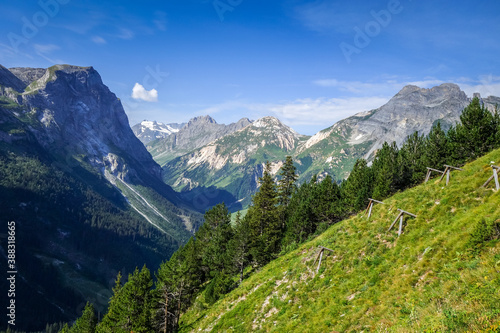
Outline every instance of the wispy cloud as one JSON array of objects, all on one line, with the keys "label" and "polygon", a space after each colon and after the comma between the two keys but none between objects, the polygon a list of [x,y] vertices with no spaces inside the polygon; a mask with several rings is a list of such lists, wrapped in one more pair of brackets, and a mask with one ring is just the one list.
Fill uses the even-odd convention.
[{"label": "wispy cloud", "polygon": [[92,42],[93,42],[97,44],[106,44],[107,42],[103,37],[99,36],[94,36],[91,38]]},{"label": "wispy cloud", "polygon": [[60,46],[53,44],[34,44],[33,47],[34,50],[37,55],[43,58],[47,61],[51,63],[56,64],[64,63],[64,61],[60,59],[56,59],[52,58],[51,53],[60,50]]},{"label": "wispy cloud", "polygon": [[320,79],[313,81],[313,84],[321,87],[334,88],[341,92],[359,95],[382,95],[387,96],[392,95],[401,89],[406,85],[415,85],[422,88],[429,88],[446,82],[445,81],[430,77],[420,80],[408,81],[401,80],[395,77],[377,82],[345,81],[334,79]]},{"label": "wispy cloud", "polygon": [[156,89],[149,90],[149,91],[144,88],[141,84],[138,83],[137,82],[133,88],[131,97],[134,99],[138,100],[142,100],[148,102],[157,102],[158,100],[158,93]]},{"label": "wispy cloud", "polygon": [[[348,10],[348,3],[335,2],[322,0],[318,0],[302,5],[296,6],[294,12],[295,18],[307,28],[311,30],[323,33],[333,32],[342,33],[351,33],[353,26],[359,19],[359,7],[355,10]],[[358,7],[359,3],[356,3],[356,7]]]},{"label": "wispy cloud", "polygon": [[468,96],[472,96],[476,92],[480,93],[482,97],[495,96],[500,96],[500,76],[490,75],[481,75],[478,79],[460,78],[460,82],[456,83],[465,91]]},{"label": "wispy cloud", "polygon": [[60,49],[60,47],[54,44],[34,44],[34,50],[38,53],[48,54]]},{"label": "wispy cloud", "polygon": [[278,103],[250,103],[239,100],[228,101],[200,110],[199,114],[213,114],[225,112],[234,112],[256,118],[272,115],[277,117],[289,125],[293,126],[324,125],[329,126],[340,120],[360,112],[370,110],[379,107],[388,101],[388,98],[380,97],[353,97],[349,98],[311,98],[299,99],[291,101],[285,101]]},{"label": "wispy cloud", "polygon": [[154,23],[156,28],[161,31],[166,31],[167,25],[167,16],[165,12],[161,11],[156,11],[154,15],[153,23]]}]

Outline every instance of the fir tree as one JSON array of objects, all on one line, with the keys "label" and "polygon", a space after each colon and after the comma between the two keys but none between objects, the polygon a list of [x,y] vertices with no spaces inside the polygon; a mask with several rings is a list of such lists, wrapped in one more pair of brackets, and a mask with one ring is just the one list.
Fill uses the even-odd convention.
[{"label": "fir tree", "polygon": [[153,332],[152,321],[151,323],[152,297],[151,288],[153,284],[149,270],[144,266],[140,272],[137,267],[133,274],[130,274],[127,282],[122,286],[120,285],[121,275],[117,277],[115,288],[113,289],[114,293],[107,313],[97,328],[97,332],[130,332],[130,331],[147,333],[148,332]]},{"label": "fir tree", "polygon": [[278,252],[279,248],[281,225],[279,218],[277,204],[278,197],[277,196],[276,186],[271,175],[269,162],[267,162],[265,168],[263,176],[259,179],[260,185],[259,191],[253,196],[252,205],[248,208],[247,217],[249,219],[251,243],[251,253],[254,260],[260,265],[267,263],[271,258],[273,254]]},{"label": "fir tree", "polygon": [[196,233],[197,241],[203,244],[201,255],[202,263],[205,271],[212,277],[217,273],[225,269],[228,260],[227,255],[227,248],[230,240],[233,236],[233,229],[231,225],[231,216],[224,202],[213,207],[205,213],[205,221],[200,230]]},{"label": "fir tree", "polygon": [[342,193],[342,198],[347,214],[351,214],[360,210],[365,207],[372,190],[372,174],[370,169],[367,165],[366,159],[358,159],[353,168],[347,180],[342,183],[341,191]]},{"label": "fir tree", "polygon": [[371,168],[373,173],[374,180],[373,191],[373,197],[376,199],[381,200],[389,196],[390,194],[395,192],[397,180],[398,169],[397,162],[397,158],[399,150],[394,141],[391,146],[385,141],[382,148],[377,152]]},{"label": "fir tree", "polygon": [[449,131],[449,136],[451,143],[451,147],[455,156],[456,163],[462,163],[476,158],[491,150],[495,145],[495,139],[498,129],[495,124],[495,120],[492,114],[485,106],[481,104],[479,99],[476,96],[472,101],[463,111],[460,117],[460,123],[456,125],[454,131]]},{"label": "fir tree", "polygon": [[229,241],[229,255],[231,259],[233,272],[239,274],[239,283],[243,282],[243,275],[245,267],[249,264],[250,254],[250,241],[248,236],[250,233],[250,227],[248,221],[246,217],[242,219],[240,211],[238,211],[236,215],[234,226],[234,234],[233,238]]},{"label": "fir tree", "polygon": [[296,192],[297,188],[296,182],[299,176],[296,173],[296,168],[293,163],[292,156],[287,156],[284,164],[280,170],[277,192],[278,190],[279,217],[280,217],[282,231],[283,229],[284,231],[287,217],[287,208],[289,204],[292,194]]},{"label": "fir tree", "polygon": [[296,168],[293,163],[292,156],[287,156],[284,164],[281,168],[279,174],[280,178],[278,182],[278,201],[279,205],[286,208],[290,202],[290,198],[297,189],[296,180],[297,182],[298,176],[296,173]]},{"label": "fir tree", "polygon": [[399,183],[397,184],[399,190],[415,185],[422,181],[425,176],[426,170],[424,155],[425,147],[425,141],[424,136],[420,136],[417,131],[408,136],[403,144],[402,148],[399,151],[397,162],[399,171],[398,177]]},{"label": "fir tree", "polygon": [[71,333],[94,333],[96,330],[97,320],[94,309],[93,305],[87,302],[87,303],[84,309],[81,317],[74,323],[69,331]]},{"label": "fir tree", "polygon": [[425,145],[424,160],[427,167],[429,167],[441,170],[444,165],[448,163],[447,159],[449,155],[448,146],[448,138],[445,132],[442,130],[440,121],[437,124],[433,126],[425,141]]}]

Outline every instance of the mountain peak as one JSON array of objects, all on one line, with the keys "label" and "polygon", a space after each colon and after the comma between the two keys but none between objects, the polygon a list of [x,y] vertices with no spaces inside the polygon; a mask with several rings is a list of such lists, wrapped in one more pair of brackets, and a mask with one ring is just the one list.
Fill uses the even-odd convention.
[{"label": "mountain peak", "polygon": [[196,124],[217,124],[216,120],[212,118],[212,117],[208,115],[203,115],[205,116],[198,116],[193,118],[188,121],[187,127],[192,126]]},{"label": "mountain peak", "polygon": [[413,94],[415,93],[423,96],[442,95],[457,95],[463,93],[459,86],[453,83],[443,83],[443,84],[429,88],[421,88],[415,85],[407,85],[400,90],[393,98],[406,98],[409,94]]},{"label": "mountain peak", "polygon": [[255,121],[252,125],[255,127],[259,127],[278,126],[285,126],[278,118],[271,116],[267,116],[265,117],[259,118],[259,119]]}]

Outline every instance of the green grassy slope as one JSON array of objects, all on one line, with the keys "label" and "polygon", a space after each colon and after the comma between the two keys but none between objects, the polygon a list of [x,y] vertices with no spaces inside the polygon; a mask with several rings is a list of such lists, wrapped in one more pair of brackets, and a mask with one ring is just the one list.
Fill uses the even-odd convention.
[{"label": "green grassy slope", "polygon": [[[494,183],[487,188],[480,187],[492,173],[490,163],[500,164],[500,149],[464,167],[464,171],[453,171],[449,186],[438,178],[384,200],[385,205],[375,205],[370,221],[362,213],[333,226],[320,236],[272,262],[243,282],[241,286],[209,308],[205,308],[201,296],[181,320],[181,331],[246,332],[374,332],[378,331],[401,332],[447,332],[499,330],[500,318],[500,244],[498,240],[500,225],[500,193],[493,190]],[[388,233],[388,228],[398,213],[398,208],[417,214],[417,218],[404,218],[407,224],[401,237],[397,238],[397,226]],[[333,249],[334,253],[325,252],[319,273],[313,265],[320,245]],[[492,240],[482,241],[486,232]],[[495,228],[480,228],[497,223]]]}]

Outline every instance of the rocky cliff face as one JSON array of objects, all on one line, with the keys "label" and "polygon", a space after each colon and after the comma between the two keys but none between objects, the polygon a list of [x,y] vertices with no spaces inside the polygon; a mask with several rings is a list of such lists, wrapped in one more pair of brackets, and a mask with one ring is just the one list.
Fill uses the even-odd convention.
[{"label": "rocky cliff face", "polygon": [[151,223],[166,233],[175,224],[172,220],[184,221],[185,227],[191,230],[196,223],[185,219],[186,214],[181,212],[179,216],[166,217],[157,210],[144,193],[138,193],[132,186],[141,186],[155,192],[175,204],[182,204],[176,193],[162,182],[161,168],[152,158],[144,146],[134,134],[129,125],[128,120],[120,101],[103,83],[101,77],[94,68],[65,65],[56,65],[47,69],[31,68],[14,68],[9,70],[4,67],[0,67],[0,98],[16,107],[12,114],[27,123],[29,131],[49,154],[63,166],[74,165],[87,165],[106,177],[112,184],[121,189],[123,195],[127,197],[131,206],[145,218],[145,223]]},{"label": "rocky cliff face", "polygon": [[[30,110],[30,115],[38,120],[42,126],[33,127],[33,132],[43,147],[57,154],[64,154],[81,155],[96,168],[110,167],[114,175],[124,180],[129,180],[133,177],[137,177],[139,169],[148,173],[157,179],[161,179],[161,170],[134,135],[128,124],[128,119],[119,100],[103,83],[99,74],[91,67],[86,68],[64,65],[57,65],[45,70],[43,74],[41,69],[19,68],[12,71],[26,86],[24,92],[15,96],[18,103]],[[134,152],[133,157],[123,158],[129,152]]]},{"label": "rocky cliff face", "polygon": [[[407,136],[417,131],[421,134],[428,134],[432,126],[436,121],[440,121],[445,128],[450,126],[458,121],[462,110],[469,104],[470,100],[462,90],[455,84],[444,84],[430,89],[425,89],[410,85],[405,87],[386,104],[377,109],[360,113],[337,123],[333,126],[321,132],[320,136],[325,138],[334,135],[339,135],[348,140],[349,145],[354,146],[370,142],[370,148],[366,151],[365,158],[369,159],[375,150],[381,147],[384,142],[391,142],[395,141],[399,146]],[[318,137],[313,137],[309,142],[305,143],[303,150],[312,147],[319,142]]]},{"label": "rocky cliff face", "polygon": [[[79,305],[90,299],[100,312],[104,311],[108,303],[112,285],[118,271],[126,274],[138,266],[156,267],[191,237],[192,233],[201,223],[201,215],[191,210],[192,205],[184,201],[167,185],[162,182],[161,169],[130,129],[127,118],[119,100],[103,83],[100,76],[93,68],[59,65],[46,69],[18,68],[10,69],[0,66],[0,209],[3,220],[16,222],[16,233],[19,242],[19,298],[28,301],[16,310],[22,320],[17,327],[24,331],[41,331],[46,324],[60,321],[69,322],[82,313]],[[0,253],[6,254],[5,246],[0,246]],[[60,286],[53,282],[64,281]],[[1,270],[7,268],[0,263]]]},{"label": "rocky cliff face", "polygon": [[241,129],[253,123],[247,118],[240,119],[238,122],[227,125],[217,123],[214,119],[209,116],[200,116],[192,119],[177,132],[164,138],[150,143],[146,146],[150,152],[158,163],[163,164],[177,157],[201,147],[217,139]]}]

